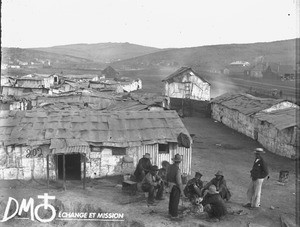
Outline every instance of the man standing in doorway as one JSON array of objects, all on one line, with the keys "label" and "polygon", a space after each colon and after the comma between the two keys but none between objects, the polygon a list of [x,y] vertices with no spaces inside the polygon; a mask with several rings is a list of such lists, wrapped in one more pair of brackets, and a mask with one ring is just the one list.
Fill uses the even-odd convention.
[{"label": "man standing in doorway", "polygon": [[171,216],[171,218],[178,218],[178,208],[180,197],[180,195],[183,195],[183,187],[182,183],[181,172],[179,168],[179,164],[181,163],[182,159],[180,154],[176,154],[174,158],[172,159],[174,163],[170,165],[167,173],[167,180],[168,184],[171,189],[170,197],[169,202],[169,213]]},{"label": "man standing in doorway", "polygon": [[247,193],[248,201],[249,201],[245,206],[245,207],[249,207],[251,209],[256,209],[260,207],[261,192],[262,184],[264,180],[264,178],[268,176],[269,172],[267,166],[265,162],[261,156],[261,154],[266,152],[261,148],[256,148],[254,152],[255,156],[255,160],[251,172],[250,170],[252,180],[249,186]]}]

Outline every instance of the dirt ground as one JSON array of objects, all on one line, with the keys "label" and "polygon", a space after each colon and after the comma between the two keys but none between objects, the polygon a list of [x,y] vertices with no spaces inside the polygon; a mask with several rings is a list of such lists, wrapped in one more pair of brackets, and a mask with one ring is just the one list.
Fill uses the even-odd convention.
[{"label": "dirt ground", "polygon": [[[258,210],[250,210],[241,206],[246,203],[246,191],[251,179],[249,173],[254,160],[253,149],[260,146],[257,142],[209,118],[201,117],[182,118],[190,134],[195,134],[193,147],[192,166],[193,176],[196,171],[200,171],[203,175],[202,180],[209,181],[218,170],[222,170],[228,185],[232,193],[231,201],[227,203],[228,210],[233,212],[217,222],[211,222],[203,216],[185,212],[189,206],[188,202],[180,202],[179,208],[185,216],[179,221],[171,221],[168,215],[168,208],[169,194],[166,194],[166,199],[160,202],[155,206],[147,207],[144,192],[133,195],[125,194],[120,187],[120,178],[116,177],[99,179],[87,182],[87,189],[83,191],[81,182],[71,181],[67,182],[67,191],[62,190],[60,182],[51,182],[51,187],[47,191],[46,182],[40,180],[27,182],[23,181],[0,181],[0,219],[2,219],[8,196],[13,197],[19,201],[23,198],[33,197],[37,204],[37,195],[41,195],[46,192],[56,197],[55,206],[60,210],[78,212],[82,211],[97,212],[111,212],[124,213],[125,221],[121,222],[77,221],[63,221],[55,220],[47,224],[42,224],[36,221],[15,218],[4,223],[0,223],[0,226],[105,226],[230,226],[280,226],[282,216],[288,220],[295,220],[296,199],[295,176],[295,161],[290,159],[278,156],[268,152],[264,156],[270,171],[270,178],[263,183],[261,203],[262,207]],[[288,170],[290,174],[288,182],[284,185],[278,184],[279,170]],[[237,211],[242,212],[237,215]]]}]

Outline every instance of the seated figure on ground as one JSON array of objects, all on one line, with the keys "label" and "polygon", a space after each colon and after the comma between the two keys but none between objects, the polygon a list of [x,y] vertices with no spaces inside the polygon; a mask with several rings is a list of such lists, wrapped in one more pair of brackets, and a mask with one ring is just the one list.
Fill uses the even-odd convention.
[{"label": "seated figure on ground", "polygon": [[204,196],[206,192],[207,189],[212,185],[214,185],[219,193],[222,199],[229,201],[231,197],[231,193],[228,188],[225,181],[224,176],[222,172],[223,171],[218,171],[215,175],[216,177],[214,178],[209,182],[205,185],[202,191],[202,195]]},{"label": "seated figure on ground", "polygon": [[[157,175],[158,171],[158,168],[155,164],[153,167],[152,165],[150,172],[147,173],[142,182],[142,190],[149,193],[148,198],[148,202],[149,204],[153,204],[154,202],[154,197],[158,200],[163,200],[164,183],[163,182],[161,178]],[[156,197],[155,195],[156,193]]]},{"label": "seated figure on ground", "polygon": [[201,180],[202,174],[198,172],[196,172],[195,175],[195,177],[188,181],[187,184],[184,189],[184,193],[187,198],[189,198],[192,203],[195,203],[196,199],[200,197],[201,197],[201,190],[203,187],[203,183]]},{"label": "seated figure on ground", "polygon": [[152,166],[150,159],[151,159],[150,154],[148,153],[146,153],[139,161],[137,165],[134,173],[135,179],[137,182],[141,182],[144,178],[145,176],[150,170]]},{"label": "seated figure on ground", "polygon": [[206,211],[207,213],[209,218],[216,218],[220,219],[223,216],[227,214],[227,208],[226,208],[224,200],[221,197],[219,193],[216,189],[215,185],[211,185],[208,190],[201,203],[203,205],[205,213]]},{"label": "seated figure on ground", "polygon": [[168,161],[162,161],[162,168],[160,168],[158,172],[158,176],[160,176],[161,177],[163,181],[165,186],[167,186],[167,181],[166,179],[168,168],[170,164]]}]

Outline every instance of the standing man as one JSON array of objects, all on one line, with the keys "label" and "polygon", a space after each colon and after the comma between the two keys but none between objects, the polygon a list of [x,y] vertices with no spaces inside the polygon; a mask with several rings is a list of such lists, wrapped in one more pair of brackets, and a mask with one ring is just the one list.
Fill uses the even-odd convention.
[{"label": "standing man", "polygon": [[169,214],[170,214],[172,218],[178,218],[178,208],[180,197],[180,195],[183,195],[183,187],[182,183],[181,172],[179,168],[179,165],[182,160],[181,156],[180,154],[176,154],[174,158],[172,159],[174,163],[173,164],[169,166],[167,174],[167,180],[168,184],[171,189],[170,197],[169,202]]},{"label": "standing man", "polygon": [[250,208],[255,209],[260,207],[261,191],[262,185],[264,178],[268,176],[269,172],[266,164],[261,156],[261,154],[266,152],[261,148],[256,148],[254,152],[255,156],[255,160],[251,172],[250,170],[252,180],[249,186],[247,193],[248,200],[249,202],[244,206]]},{"label": "standing man", "polygon": [[134,174],[135,177],[137,182],[141,182],[149,171],[151,170],[152,165],[150,159],[150,155],[151,154],[147,153],[146,154],[142,156],[144,157],[140,159],[138,163],[135,171]]}]

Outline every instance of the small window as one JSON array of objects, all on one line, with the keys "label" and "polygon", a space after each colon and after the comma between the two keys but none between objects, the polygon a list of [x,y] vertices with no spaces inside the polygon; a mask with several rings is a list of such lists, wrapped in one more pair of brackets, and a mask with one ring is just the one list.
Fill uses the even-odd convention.
[{"label": "small window", "polygon": [[169,144],[159,144],[159,154],[169,154]]},{"label": "small window", "polygon": [[54,82],[57,83],[58,82],[58,78],[56,77],[54,77]]},{"label": "small window", "polygon": [[121,155],[126,155],[126,148],[114,147],[112,147],[112,155],[120,156]]},{"label": "small window", "polygon": [[33,92],[31,88],[24,88],[23,91],[23,93],[29,93]]}]

